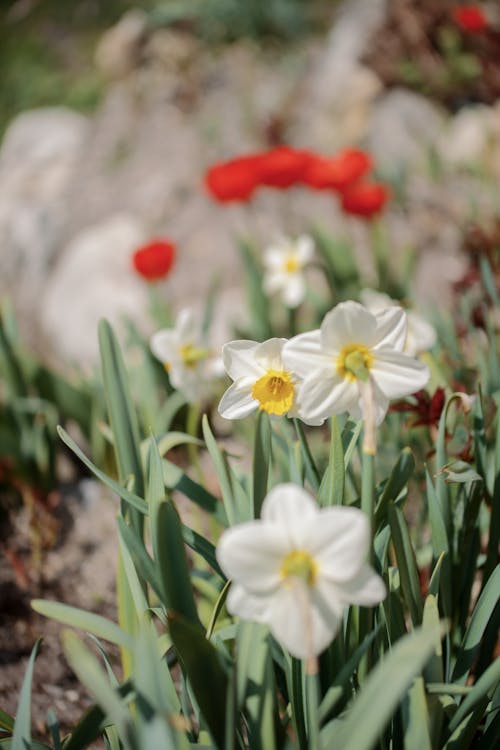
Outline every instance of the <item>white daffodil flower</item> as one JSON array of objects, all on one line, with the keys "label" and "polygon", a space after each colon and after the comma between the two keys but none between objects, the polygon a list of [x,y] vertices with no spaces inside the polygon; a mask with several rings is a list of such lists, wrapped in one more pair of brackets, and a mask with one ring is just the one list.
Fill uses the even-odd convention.
[{"label": "white daffodil flower", "polygon": [[295,657],[311,659],[320,654],[334,638],[342,621],[344,609],[351,604],[374,606],[385,598],[386,590],[383,581],[366,562],[370,540],[369,522],[365,514],[356,508],[336,507],[320,509],[314,499],[301,487],[291,484],[280,484],[270,491],[262,504],[261,519],[235,526],[223,532],[217,547],[217,559],[223,571],[232,581],[227,600],[228,611],[243,618],[266,624],[279,642]]},{"label": "white daffodil flower", "polygon": [[150,348],[155,357],[161,361],[168,373],[172,386],[184,394],[188,402],[197,403],[208,395],[212,379],[222,373],[217,361],[210,350],[203,344],[201,330],[198,322],[191,309],[184,309],[178,314],[174,329],[164,329],[157,332],[150,338]]},{"label": "white daffodil flower", "polygon": [[280,291],[283,302],[288,308],[294,308],[301,304],[304,298],[306,289],[303,267],[313,258],[314,246],[312,238],[303,234],[295,240],[284,238],[266,250],[264,256],[264,263],[266,270],[263,283],[266,294],[271,295]]},{"label": "white daffodil flower", "polygon": [[[435,344],[437,340],[437,334],[435,328],[419,314],[412,310],[406,310],[407,318],[407,335],[403,351],[410,356],[415,356],[432,348]],[[377,313],[389,307],[399,306],[398,302],[390,297],[386,294],[370,289],[365,289],[360,292],[360,299],[362,303],[370,312]]]},{"label": "white daffodil flower", "polygon": [[283,362],[286,369],[302,378],[299,397],[302,414],[309,420],[323,420],[332,415],[348,412],[355,418],[363,418],[379,424],[386,414],[390,399],[403,397],[422,389],[429,380],[429,371],[424,363],[403,353],[406,336],[406,314],[402,308],[390,307],[374,315],[357,302],[347,301],[338,305],[326,315],[320,329],[299,335],[288,341],[283,348]]},{"label": "white daffodil flower", "polygon": [[282,361],[282,351],[287,339],[281,338],[273,338],[261,343],[249,340],[239,340],[228,343],[222,349],[223,362],[226,372],[235,381],[223,395],[218,408],[220,415],[227,419],[241,419],[259,409],[273,416],[298,416],[309,424],[320,424],[321,422],[311,422],[301,416],[300,407],[297,398],[299,379],[295,374],[285,368]]}]

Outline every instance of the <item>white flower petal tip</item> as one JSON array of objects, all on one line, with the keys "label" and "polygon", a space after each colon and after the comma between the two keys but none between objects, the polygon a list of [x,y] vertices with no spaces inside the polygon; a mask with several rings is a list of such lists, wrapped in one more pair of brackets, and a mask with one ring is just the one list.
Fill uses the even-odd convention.
[{"label": "white flower petal tip", "polygon": [[305,298],[306,286],[304,270],[306,265],[312,260],[314,252],[314,243],[311,237],[303,235],[295,240],[284,238],[266,250],[264,256],[265,275],[263,281],[263,287],[266,294],[271,295],[280,292],[283,303],[288,307],[293,309],[299,306]]},{"label": "white flower petal tip", "polygon": [[399,306],[389,306],[372,313],[356,301],[346,301],[336,306],[325,316],[320,330],[298,335],[286,343],[283,349],[283,359],[285,366],[300,376],[296,407],[300,418],[311,423],[320,423],[332,415],[347,412],[355,418],[361,416],[374,427],[382,421],[387,411],[390,399],[412,394],[425,386],[429,378],[429,371],[422,362],[403,353],[407,334],[407,314]]},{"label": "white flower petal tip", "polygon": [[261,519],[239,525],[223,532],[215,553],[222,569],[233,581],[227,600],[228,611],[234,615],[266,624],[276,638],[294,657],[306,659],[316,657],[327,647],[336,634],[345,608],[352,604],[375,606],[386,597],[385,583],[366,562],[369,545],[369,522],[361,511],[354,508],[339,507],[320,509],[313,497],[301,487],[291,484],[280,484],[270,491],[263,503]]}]

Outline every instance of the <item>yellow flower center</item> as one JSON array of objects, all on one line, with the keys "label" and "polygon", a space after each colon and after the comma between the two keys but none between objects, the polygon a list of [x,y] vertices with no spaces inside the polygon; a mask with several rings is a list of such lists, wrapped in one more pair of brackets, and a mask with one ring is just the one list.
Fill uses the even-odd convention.
[{"label": "yellow flower center", "polygon": [[318,565],[310,553],[304,550],[293,550],[286,555],[283,560],[281,565],[280,572],[283,579],[287,579],[291,577],[300,578],[310,587],[314,586],[316,581],[318,570]]},{"label": "yellow flower center", "polygon": [[259,402],[259,408],[269,414],[280,416],[289,411],[292,406],[294,399],[294,385],[290,373],[286,371],[270,370],[255,382],[252,388],[252,397]]},{"label": "yellow flower center", "polygon": [[351,381],[360,380],[364,381],[368,380],[370,370],[373,364],[374,358],[370,350],[365,346],[361,344],[351,344],[342,348],[336,362],[337,372],[343,377]]},{"label": "yellow flower center", "polygon": [[203,359],[207,356],[208,352],[207,350],[202,348],[196,347],[191,344],[185,344],[180,347],[180,355],[182,360],[184,364],[187,368],[195,368],[199,361]]},{"label": "yellow flower center", "polygon": [[286,258],[284,264],[284,269],[286,273],[293,273],[300,269],[300,265],[299,260],[295,254],[290,253]]}]

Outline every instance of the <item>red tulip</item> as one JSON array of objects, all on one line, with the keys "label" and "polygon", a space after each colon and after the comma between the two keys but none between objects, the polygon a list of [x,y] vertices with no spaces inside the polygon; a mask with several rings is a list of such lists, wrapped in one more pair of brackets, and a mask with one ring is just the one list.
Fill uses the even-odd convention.
[{"label": "red tulip", "polygon": [[343,190],[366,174],[373,166],[373,161],[370,155],[358,149],[346,148],[329,158],[318,156],[312,159],[308,165],[304,177],[304,181],[308,186],[318,189],[326,189]]},{"label": "red tulip", "polygon": [[452,11],[452,17],[454,21],[462,30],[470,32],[481,32],[488,28],[488,20],[486,15],[480,6],[474,5],[465,5],[456,7]]},{"label": "red tulip", "polygon": [[380,213],[383,209],[390,196],[389,189],[384,185],[380,183],[370,182],[357,182],[347,188],[341,195],[341,204],[344,212],[369,219]]},{"label": "red tulip", "polygon": [[259,182],[258,167],[260,160],[260,156],[251,154],[216,164],[209,168],[205,175],[205,184],[213,198],[222,203],[247,201],[252,195]]},{"label": "red tulip", "polygon": [[170,271],[175,259],[175,247],[171,242],[160,239],[156,239],[137,249],[133,254],[132,261],[135,271],[147,281],[154,281],[164,278]]},{"label": "red tulip", "polygon": [[285,145],[281,145],[261,154],[258,168],[260,184],[283,189],[291,186],[294,184],[302,182],[307,168],[313,158],[312,153],[304,150],[297,150]]}]

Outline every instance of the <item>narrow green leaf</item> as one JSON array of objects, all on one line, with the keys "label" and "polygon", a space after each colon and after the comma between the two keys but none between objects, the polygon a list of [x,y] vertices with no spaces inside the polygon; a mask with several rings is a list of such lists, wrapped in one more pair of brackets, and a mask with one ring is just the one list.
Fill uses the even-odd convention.
[{"label": "narrow green leaf", "polygon": [[166,487],[170,489],[174,489],[188,498],[204,510],[211,514],[224,526],[228,525],[227,517],[224,508],[223,503],[214,495],[209,492],[204,487],[193,480],[179,467],[163,458],[163,474]]},{"label": "narrow green leaf", "polygon": [[300,420],[296,418],[293,418],[293,422],[296,430],[306,471],[307,478],[314,492],[317,493],[320,485],[320,476],[309,447],[303,426]]},{"label": "narrow green leaf", "polygon": [[413,473],[415,465],[415,461],[411,449],[407,447],[402,450],[391,473],[388,478],[376,507],[375,516],[375,521],[377,526],[382,522],[386,514],[388,504],[395,501],[406,486]]},{"label": "narrow green leaf", "polygon": [[[427,682],[442,683],[444,676],[442,657],[441,639],[437,637],[435,651],[425,668],[424,674]],[[423,613],[423,627],[438,629],[440,621],[437,600],[435,596],[429,594],[426,598]]]},{"label": "narrow green leaf", "polygon": [[203,414],[202,421],[202,428],[205,441],[214,466],[221,490],[224,506],[230,525],[233,525],[237,520],[232,485],[225,455],[220,449],[214,437],[209,424],[207,416]]},{"label": "narrow green leaf", "polygon": [[251,334],[256,336],[258,340],[265,340],[271,337],[273,334],[270,324],[269,301],[263,290],[262,281],[262,271],[256,259],[255,254],[251,246],[248,242],[240,241],[239,246],[240,251],[245,270],[245,281],[249,307],[253,329]]},{"label": "narrow green leaf", "polygon": [[213,738],[219,750],[224,750],[226,713],[225,708],[228,680],[216,649],[206,638],[201,629],[175,613],[170,612],[168,617],[170,634],[182,665],[187,675],[198,705]]},{"label": "narrow green leaf", "polygon": [[449,731],[452,733],[466,717],[481,701],[489,701],[489,693],[492,693],[498,685],[500,680],[500,659],[496,659],[481,676],[471,690],[466,696],[458,708],[449,725]]},{"label": "narrow green leaf", "polygon": [[182,523],[182,534],[184,542],[194,551],[201,555],[204,559],[221,578],[225,581],[226,577],[219,565],[216,558],[215,546],[201,535]]},{"label": "narrow green leaf", "polygon": [[193,595],[186,552],[184,546],[181,524],[176,510],[172,502],[161,502],[158,506],[155,523],[155,527],[157,537],[154,546],[156,550],[160,579],[164,596],[164,604],[166,608],[170,609],[186,618],[193,626],[201,628]]},{"label": "narrow green leaf", "polygon": [[126,748],[132,750],[132,745],[129,740],[131,728],[131,717],[118,692],[112,689],[104,671],[95,657],[72,631],[64,631],[62,641],[65,655],[72,669],[83,684],[95,698],[117,728]]},{"label": "narrow green leaf", "polygon": [[118,530],[121,538],[126,546],[134,564],[136,570],[140,572],[141,579],[147,581],[160,599],[163,595],[157,569],[154,562],[149,555],[143,542],[134,531],[124,520],[120,515],[117,519]]},{"label": "narrow green leaf", "polygon": [[[433,628],[418,628],[396,643],[391,651],[371,672],[335,735],[334,745],[345,750],[371,750],[416,676],[420,674],[433,650],[440,631]],[[329,746],[327,740],[330,734],[323,730],[322,737],[325,746]]]},{"label": "narrow green leaf", "polygon": [[254,518],[259,518],[263,500],[267,494],[268,486],[268,481],[271,453],[271,429],[269,417],[264,411],[260,411],[257,420],[255,434],[253,465],[253,512]]},{"label": "narrow green leaf", "polygon": [[345,476],[344,454],[342,442],[342,437],[337,416],[331,416],[330,423],[331,435],[329,461],[321,482],[318,493],[318,500],[321,506],[342,505],[344,496]]},{"label": "narrow green leaf", "polygon": [[31,602],[32,608],[41,615],[94,634],[98,637],[126,648],[131,648],[133,642],[131,636],[122,630],[118,625],[100,615],[95,614],[69,605],[47,600],[36,599]]},{"label": "narrow green leaf", "polygon": [[479,598],[474,609],[468,626],[463,639],[453,672],[452,681],[461,684],[465,684],[471,667],[478,652],[483,634],[498,603],[498,593],[500,589],[500,565],[497,565],[490,577]]},{"label": "narrow green leaf", "polygon": [[[107,408],[111,427],[114,438],[114,446],[120,480],[123,485],[133,476],[133,491],[141,497],[144,493],[144,483],[140,453],[140,438],[139,427],[136,413],[132,403],[127,375],[118,343],[111,327],[107,321],[101,319],[98,331],[103,379]],[[138,532],[142,533],[143,521],[134,509],[129,511],[132,523]]]},{"label": "narrow green leaf", "polygon": [[31,747],[31,693],[34,663],[39,650],[42,639],[38,639],[33,647],[23,681],[13,731],[12,741],[11,750],[24,750]]},{"label": "narrow green leaf", "polygon": [[210,640],[214,630],[217,619],[225,603],[231,582],[232,581],[227,581],[224,586],[218,597],[212,613],[210,619],[207,629],[206,634],[206,638]]},{"label": "narrow green leaf", "polygon": [[417,677],[406,695],[402,705],[402,710],[404,726],[404,746],[405,750],[432,750],[431,740],[429,732],[429,719],[423,677]]},{"label": "narrow green leaf", "polygon": [[388,510],[389,521],[400,577],[402,591],[414,626],[419,625],[422,621],[422,601],[419,578],[413,549],[408,530],[402,511],[391,503]]},{"label": "narrow green leaf", "polygon": [[93,464],[63,428],[58,425],[57,430],[62,441],[75,453],[91,472],[114,492],[134,508],[143,514],[147,514],[149,510],[147,505],[143,499],[120,484],[108,476]]},{"label": "narrow green leaf", "polygon": [[[104,712],[100,706],[94,705],[86,712],[78,723],[72,730],[71,734],[64,739],[64,750],[83,750],[98,738],[105,726],[110,725],[109,719],[106,719]],[[117,695],[121,696],[127,702],[131,699],[133,695],[130,681],[126,681],[119,686],[116,690]]]},{"label": "narrow green leaf", "polygon": [[14,718],[1,709],[0,710],[0,728],[10,733],[12,733],[15,721]]}]

